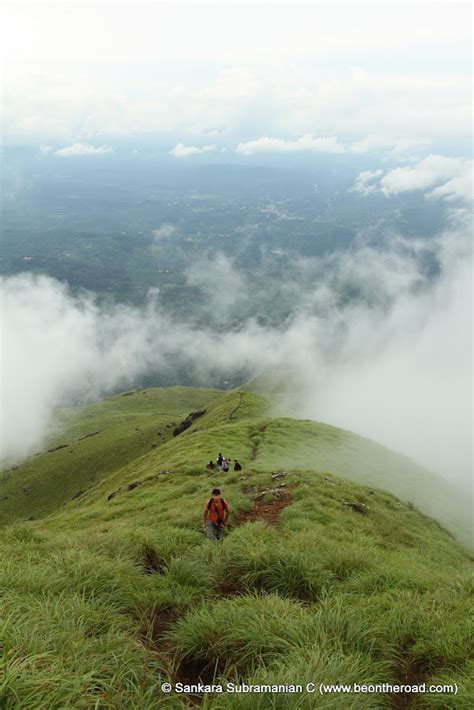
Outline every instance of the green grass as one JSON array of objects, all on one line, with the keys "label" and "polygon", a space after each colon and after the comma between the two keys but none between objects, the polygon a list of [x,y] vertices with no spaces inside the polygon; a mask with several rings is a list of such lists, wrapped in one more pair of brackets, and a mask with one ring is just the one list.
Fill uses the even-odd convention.
[{"label": "green grass", "polygon": [[[186,708],[188,697],[162,694],[160,683],[198,680],[256,683],[458,683],[458,695],[422,695],[411,698],[412,708],[472,708],[471,656],[472,562],[468,552],[433,520],[374,484],[377,473],[399,473],[401,481],[419,470],[403,458],[367,441],[323,424],[269,418],[264,397],[234,392],[207,404],[208,412],[183,434],[113,470],[84,494],[43,519],[0,527],[0,708],[7,710],[82,708]],[[397,707],[389,694],[301,695],[216,695],[203,698],[204,708],[385,708]],[[237,524],[239,512],[252,509],[253,494],[282,481],[291,486],[292,500],[273,526],[261,521]],[[231,506],[230,526],[221,544],[208,543],[202,532],[202,508],[213,486],[219,484]],[[243,461],[243,473],[209,474],[203,466],[219,449]],[[118,416],[130,416],[140,394],[108,401],[96,417],[112,417],[116,404]],[[272,482],[272,470],[285,468],[287,476]],[[184,394],[184,416],[194,408]],[[147,401],[148,417],[155,417],[155,404]],[[127,482],[144,480],[142,484],[128,491]],[[369,486],[353,479],[370,475]],[[121,486],[109,502],[106,495]]]},{"label": "green grass", "polygon": [[[94,405],[58,412],[57,431],[48,441],[43,451],[21,463],[18,467],[0,473],[0,520],[4,523],[17,519],[43,516],[92,486],[114,471],[173,438],[172,433],[174,426],[186,417],[191,410],[205,407],[223,392],[219,390],[173,387],[130,392],[115,396]],[[64,444],[68,446],[51,452],[47,451]]]},{"label": "green grass", "polygon": [[261,471],[291,469],[325,471],[368,485],[388,489],[405,502],[412,502],[424,512],[435,517],[466,544],[471,542],[471,520],[469,499],[450,485],[408,459],[374,442],[341,429],[313,421],[284,418],[261,418],[256,416],[259,412],[268,417],[268,402],[261,396],[248,393],[232,393],[217,400],[209,406],[207,414],[197,420],[188,430],[126,466],[104,480],[85,495],[84,501],[107,495],[122,485],[145,478],[162,470],[178,470],[196,474],[204,472],[207,461],[215,458],[218,450],[248,466]]}]

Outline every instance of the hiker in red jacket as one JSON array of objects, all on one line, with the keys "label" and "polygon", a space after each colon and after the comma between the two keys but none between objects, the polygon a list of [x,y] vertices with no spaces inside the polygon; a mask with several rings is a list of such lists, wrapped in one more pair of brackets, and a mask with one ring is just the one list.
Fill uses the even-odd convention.
[{"label": "hiker in red jacket", "polygon": [[214,488],[212,492],[212,496],[206,503],[204,507],[204,526],[208,539],[213,540],[220,540],[222,537],[223,529],[226,523],[230,510],[228,503],[221,496],[220,489]]}]

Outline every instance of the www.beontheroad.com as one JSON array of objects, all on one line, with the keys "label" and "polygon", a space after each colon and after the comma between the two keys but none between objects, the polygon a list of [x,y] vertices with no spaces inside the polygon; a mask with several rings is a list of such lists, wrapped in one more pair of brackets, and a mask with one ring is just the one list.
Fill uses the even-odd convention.
[{"label": "www.beontheroad.com", "polygon": [[[320,694],[343,693],[369,694],[376,693],[412,694],[439,693],[444,693],[457,694],[458,689],[457,684],[429,685],[425,683],[419,684],[391,684],[387,683],[379,684],[354,684],[350,685],[342,684],[326,684],[322,683],[318,685]],[[307,686],[306,690],[312,693]],[[315,686],[311,683],[307,685]]]},{"label": "www.beontheroad.com", "polygon": [[213,684],[197,683],[189,684],[178,682],[174,684],[164,682],[160,689],[165,693],[190,694],[219,693],[242,694],[262,693],[277,694],[320,693],[321,695],[330,694],[378,694],[382,693],[395,694],[457,694],[458,690],[457,684],[442,684],[432,685],[424,683],[418,684],[392,684],[388,683],[372,684],[330,684],[310,682],[303,684],[253,684],[239,683]]}]

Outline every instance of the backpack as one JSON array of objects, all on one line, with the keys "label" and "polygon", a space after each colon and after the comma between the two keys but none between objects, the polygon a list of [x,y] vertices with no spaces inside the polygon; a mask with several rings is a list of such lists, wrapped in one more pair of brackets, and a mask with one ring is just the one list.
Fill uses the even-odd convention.
[{"label": "backpack", "polygon": [[213,498],[210,498],[207,505],[207,508],[208,512],[211,508],[211,505],[213,505],[218,517],[217,520],[217,526],[221,526],[223,522],[223,517],[227,508],[226,507],[227,504],[223,498],[219,499],[222,501],[222,510],[220,513],[218,507],[215,502]]}]

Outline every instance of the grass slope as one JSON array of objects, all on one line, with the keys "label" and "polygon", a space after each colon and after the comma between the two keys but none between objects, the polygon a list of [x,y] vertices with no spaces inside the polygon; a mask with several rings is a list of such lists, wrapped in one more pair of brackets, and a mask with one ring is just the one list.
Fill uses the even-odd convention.
[{"label": "grass slope", "polygon": [[[398,479],[403,486],[424,473],[408,460],[362,438],[321,423],[269,418],[269,400],[254,392],[217,393],[174,389],[113,398],[68,423],[76,439],[108,421],[110,469],[79,497],[43,519],[0,527],[0,707],[4,710],[49,708],[180,709],[195,704],[214,710],[249,708],[372,708],[469,708],[473,706],[471,653],[472,563],[469,555],[440,525],[374,484]],[[381,692],[372,694],[292,695],[166,695],[160,689],[162,682],[196,682],[199,677],[205,682],[290,683],[458,684],[458,693],[404,694]],[[207,411],[179,436],[167,439],[154,449],[137,447],[128,461],[118,452],[117,432],[139,429],[140,436],[158,416],[179,419],[205,403]],[[233,510],[223,543],[209,543],[202,534],[202,508],[213,486],[220,485]],[[209,474],[203,466],[219,449],[243,462],[244,471]],[[50,490],[61,478],[52,465],[43,472]],[[365,478],[370,487],[349,480]],[[82,442],[101,441],[98,434]]]},{"label": "grass slope", "polygon": [[100,496],[105,497],[118,488],[143,479],[162,470],[185,470],[191,472],[203,471],[207,460],[216,458],[218,450],[242,463],[261,470],[283,470],[288,468],[329,472],[358,482],[388,490],[407,502],[415,503],[424,513],[435,516],[466,544],[471,541],[469,501],[441,479],[408,459],[374,442],[344,430],[314,421],[285,418],[268,418],[274,405],[267,397],[251,392],[238,391],[224,394],[210,404],[204,416],[198,419],[186,431],[120,469],[89,490],[83,498],[84,505]]},{"label": "grass slope", "polygon": [[[0,530],[0,636],[3,648],[0,699],[1,710],[55,708],[185,708],[201,701],[206,708],[315,708],[315,695],[166,695],[160,690],[161,682],[194,681],[265,683],[458,683],[458,694],[395,696],[389,693],[318,696],[317,708],[469,708],[474,701],[469,684],[469,646],[473,636],[468,623],[472,566],[468,554],[437,524],[386,493],[322,473],[292,469],[279,479],[272,479],[272,472],[246,465],[242,473],[207,475],[188,468],[162,474],[107,501],[103,496],[67,506],[47,519],[5,527]],[[203,504],[214,484],[219,483],[233,508],[228,532],[222,543],[208,543],[200,530]],[[269,506],[278,493],[270,490],[283,481],[292,497],[273,526],[262,520],[245,522],[259,491],[269,490],[264,499]]]},{"label": "grass slope", "polygon": [[145,453],[171,439],[174,426],[183,419],[191,410],[203,408],[223,393],[219,390],[179,387],[150,389],[123,393],[96,404],[60,412],[58,418],[58,432],[49,439],[45,450],[30,458],[13,468],[0,473],[0,521],[4,523],[20,518],[37,517],[51,512],[98,481]]}]

